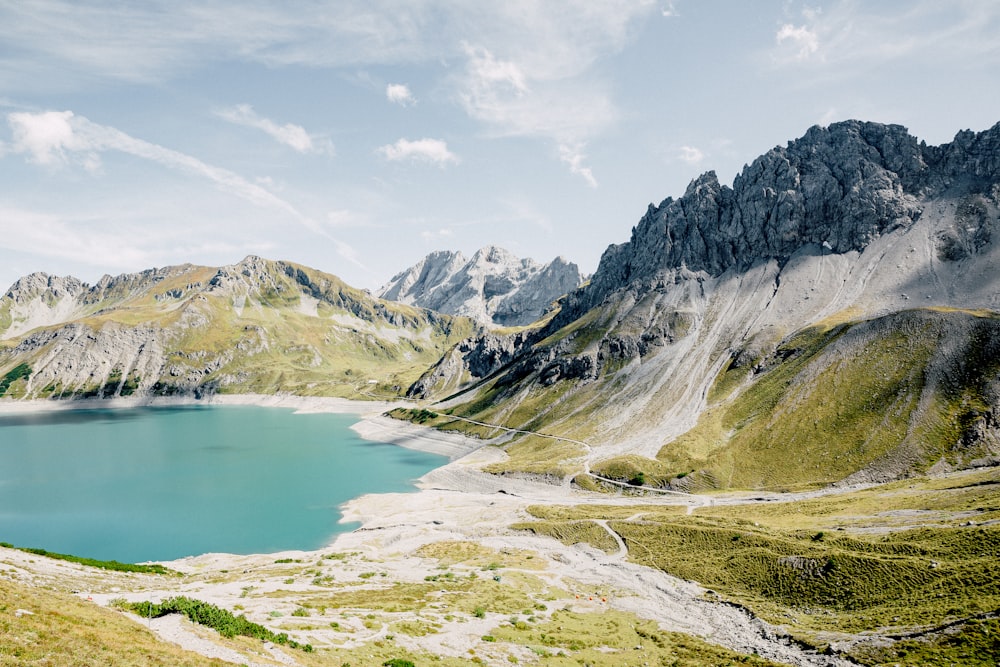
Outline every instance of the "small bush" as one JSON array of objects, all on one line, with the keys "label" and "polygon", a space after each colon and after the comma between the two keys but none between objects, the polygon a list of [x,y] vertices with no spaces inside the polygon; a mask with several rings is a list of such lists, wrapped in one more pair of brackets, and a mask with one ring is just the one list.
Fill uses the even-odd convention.
[{"label": "small bush", "polygon": [[146,601],[130,603],[119,601],[117,606],[131,611],[144,618],[157,618],[173,613],[182,613],[193,622],[212,628],[228,639],[238,635],[264,640],[309,652],[314,651],[310,644],[302,644],[290,639],[286,633],[277,634],[258,624],[249,621],[243,616],[235,616],[229,611],[199,600],[181,596],[168,599],[156,605]]}]

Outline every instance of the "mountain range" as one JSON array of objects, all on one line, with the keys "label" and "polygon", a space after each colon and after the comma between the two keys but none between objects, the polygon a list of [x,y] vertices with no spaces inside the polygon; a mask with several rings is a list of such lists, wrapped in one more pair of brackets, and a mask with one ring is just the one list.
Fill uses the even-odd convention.
[{"label": "mountain range", "polygon": [[404,395],[429,407],[440,427],[464,418],[511,429],[505,461],[490,468],[493,473],[569,477],[592,471],[622,482],[636,477],[669,488],[789,488],[855,481],[883,481],[930,470],[952,469],[1000,456],[1000,124],[980,134],[963,130],[948,145],[928,146],[897,125],[850,121],[809,129],[804,136],[759,156],[726,187],[711,171],[694,180],[681,197],[649,206],[626,242],[609,247],[586,285],[576,266],[560,258],[544,266],[490,246],[467,259],[458,253],[436,252],[394,278],[374,297],[318,270],[254,257],[223,268],[179,266],[103,279],[93,286],[40,273],[23,277],[0,299],[0,386],[7,396],[53,398],[219,392],[283,392],[354,397]]}]

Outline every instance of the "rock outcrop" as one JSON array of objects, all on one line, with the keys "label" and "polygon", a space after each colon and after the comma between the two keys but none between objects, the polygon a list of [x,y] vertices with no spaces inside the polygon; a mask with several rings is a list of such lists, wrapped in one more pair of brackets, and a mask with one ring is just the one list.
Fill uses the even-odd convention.
[{"label": "rock outcrop", "polygon": [[683,196],[652,205],[633,230],[630,242],[608,248],[588,286],[574,295],[575,308],[567,310],[559,317],[562,323],[598,303],[607,295],[634,282],[652,283],[665,271],[682,270],[717,277],[729,270],[745,270],[757,262],[773,259],[783,262],[805,246],[834,255],[863,250],[882,235],[910,227],[923,213],[927,200],[982,195],[996,199],[995,188],[1000,167],[1000,124],[982,133],[960,132],[952,143],[932,148],[912,137],[903,126],[851,121],[810,129],[802,138],[773,149],[755,160],[736,177],[732,187],[721,185],[711,170],[693,181]]},{"label": "rock outcrop", "polygon": [[530,324],[545,314],[555,300],[579,286],[583,280],[578,267],[559,256],[545,266],[530,259],[520,259],[503,249],[490,246],[479,250],[468,261],[460,252],[440,251],[431,253],[415,265],[393,277],[377,294],[382,298],[431,309],[443,313],[470,317],[487,326],[516,326]]}]

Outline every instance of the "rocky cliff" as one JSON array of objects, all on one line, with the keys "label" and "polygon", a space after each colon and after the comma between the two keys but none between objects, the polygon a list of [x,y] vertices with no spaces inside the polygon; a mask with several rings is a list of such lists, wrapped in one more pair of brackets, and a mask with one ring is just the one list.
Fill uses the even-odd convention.
[{"label": "rocky cliff", "polygon": [[219,268],[184,265],[103,278],[91,286],[74,279],[35,274],[19,279],[0,301],[0,385],[7,396],[64,398],[183,394],[223,391],[275,392],[286,391],[310,395],[391,396],[404,388],[453,343],[477,330],[471,321],[377,299],[348,286],[334,276],[287,262],[277,262],[251,256],[236,264]]},{"label": "rocky cliff", "polygon": [[546,313],[556,299],[577,288],[583,282],[578,266],[559,257],[544,265],[529,259],[520,259],[502,248],[490,246],[480,249],[468,260],[459,252],[442,251],[431,253],[415,265],[393,277],[377,294],[382,298],[431,309],[443,313],[470,317],[487,326],[517,326],[530,324]]},{"label": "rocky cliff", "polygon": [[[685,473],[702,469],[715,486],[736,483],[738,476],[725,477],[762,453],[740,449],[739,433],[750,414],[726,421],[728,430],[713,429],[703,422],[723,419],[719,402],[746,400],[747,409],[777,430],[794,411],[776,412],[784,397],[762,407],[752,401],[774,377],[803,402],[807,396],[835,395],[826,383],[845,360],[858,364],[842,377],[856,383],[881,359],[907,368],[911,383],[887,371],[896,380],[871,391],[906,395],[912,418],[881,450],[854,440],[830,451],[853,462],[848,466],[820,466],[811,482],[829,482],[865,472],[882,479],[958,459],[995,454],[1000,405],[994,381],[962,373],[1000,333],[993,325],[1000,302],[1000,124],[982,133],[960,132],[952,143],[934,147],[920,142],[900,126],[852,121],[810,129],[805,135],[756,159],[727,187],[710,172],[693,181],[682,197],[650,206],[625,243],[608,248],[589,284],[567,295],[553,321],[515,341],[467,341],[410,389],[417,396],[454,396],[440,407],[464,416],[559,435],[591,444],[585,459],[597,467],[625,456],[641,456],[651,470],[670,465]],[[900,312],[923,312],[922,326],[939,332],[919,350],[856,344],[836,354],[802,358],[798,335],[877,330],[889,341]],[[935,444],[917,455],[907,445],[931,434]],[[536,453],[524,468],[538,467],[543,448],[527,440],[523,447]],[[768,460],[775,469],[789,451],[776,447]],[[875,398],[866,404],[874,415],[891,403]],[[981,434],[978,445],[958,452],[974,431]],[[949,381],[930,382],[942,367]],[[828,427],[824,437],[838,439],[838,428]],[[755,477],[737,483],[755,485],[764,483]],[[965,350],[957,362],[948,350]]]}]

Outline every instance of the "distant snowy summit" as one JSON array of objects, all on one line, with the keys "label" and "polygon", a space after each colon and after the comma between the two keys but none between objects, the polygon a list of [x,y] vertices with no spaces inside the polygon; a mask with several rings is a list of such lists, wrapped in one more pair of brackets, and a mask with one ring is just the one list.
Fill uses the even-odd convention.
[{"label": "distant snowy summit", "polygon": [[559,257],[544,265],[530,259],[521,259],[504,249],[487,245],[468,259],[461,252],[439,251],[431,253],[415,265],[393,277],[376,295],[381,298],[426,308],[447,314],[467,316],[489,326],[516,326],[529,324],[545,314],[556,299],[581,285],[583,278],[577,265]]}]

